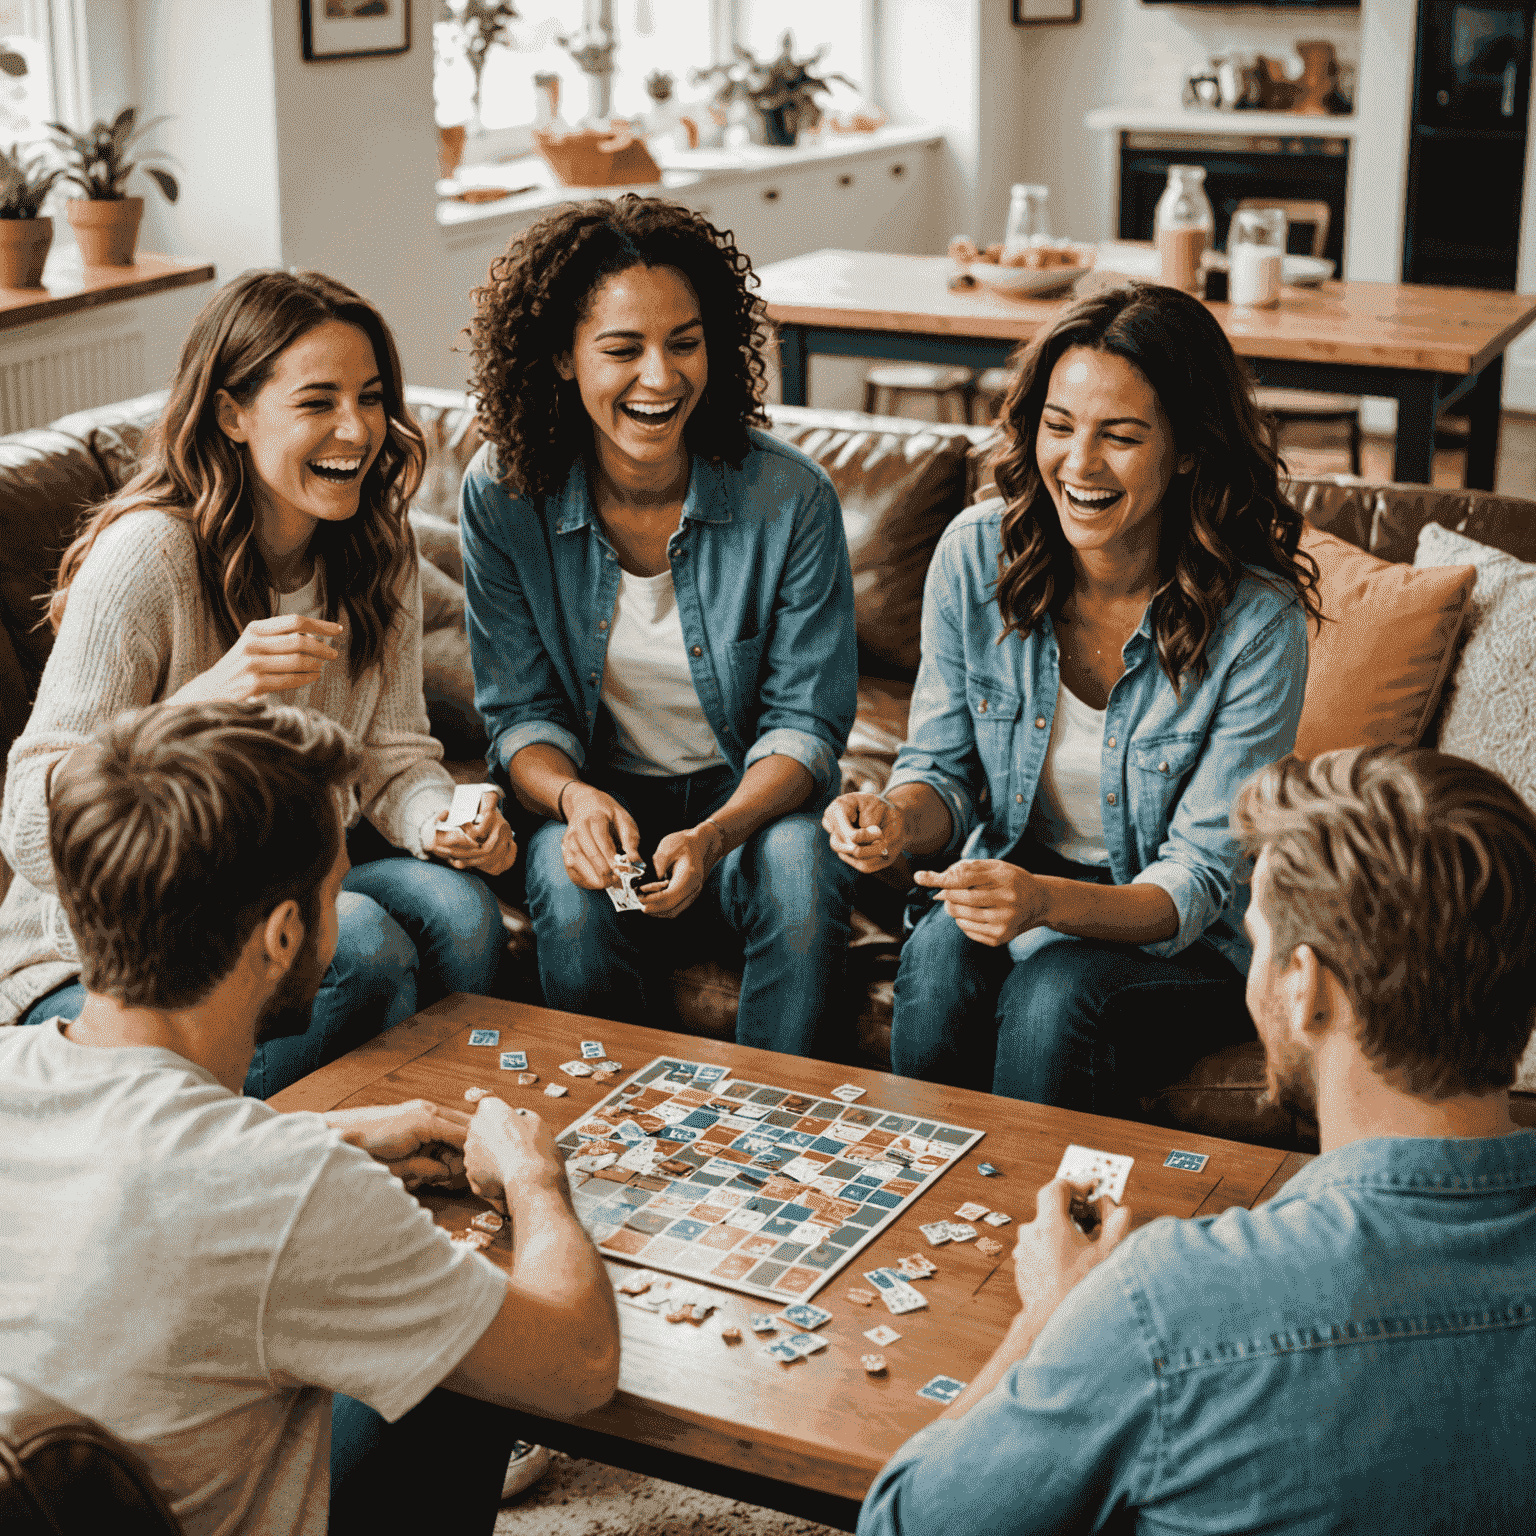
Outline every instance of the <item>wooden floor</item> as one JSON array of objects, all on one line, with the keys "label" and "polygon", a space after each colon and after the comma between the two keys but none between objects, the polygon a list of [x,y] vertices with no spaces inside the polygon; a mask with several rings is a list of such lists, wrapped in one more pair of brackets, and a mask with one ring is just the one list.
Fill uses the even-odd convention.
[{"label": "wooden floor", "polygon": [[[1287,427],[1281,440],[1281,453],[1292,475],[1300,476],[1348,472],[1347,434],[1343,427],[1297,424]],[[1499,493],[1536,499],[1536,417],[1508,412],[1503,415],[1495,487]],[[1392,438],[1367,436],[1363,445],[1361,474],[1371,482],[1391,481]],[[1441,448],[1435,453],[1433,482],[1436,486],[1457,487],[1463,484],[1463,453],[1453,448]]]}]

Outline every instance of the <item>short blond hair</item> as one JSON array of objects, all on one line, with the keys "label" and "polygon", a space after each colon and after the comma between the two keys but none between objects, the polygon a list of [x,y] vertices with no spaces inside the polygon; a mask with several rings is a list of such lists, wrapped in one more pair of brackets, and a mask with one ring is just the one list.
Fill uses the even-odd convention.
[{"label": "short blond hair", "polygon": [[1431,1098],[1496,1091],[1513,1083],[1536,1013],[1536,817],[1504,780],[1475,763],[1435,751],[1381,748],[1334,751],[1306,763],[1290,757],[1260,771],[1239,791],[1233,810],[1233,825],[1249,854],[1268,853],[1262,907],[1278,962],[1306,943],[1343,987],[1359,1020],[1360,1045],[1377,1070],[1402,1079],[1410,1091]]}]

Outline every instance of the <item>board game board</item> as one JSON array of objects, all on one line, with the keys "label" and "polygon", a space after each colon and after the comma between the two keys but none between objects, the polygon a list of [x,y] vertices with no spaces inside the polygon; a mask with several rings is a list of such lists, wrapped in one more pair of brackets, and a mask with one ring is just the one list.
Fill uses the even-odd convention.
[{"label": "board game board", "polygon": [[985,1134],[980,1131],[729,1077],[725,1067],[657,1057],[567,1128],[557,1140],[567,1159],[578,1217],[604,1254],[772,1300],[808,1300]]}]

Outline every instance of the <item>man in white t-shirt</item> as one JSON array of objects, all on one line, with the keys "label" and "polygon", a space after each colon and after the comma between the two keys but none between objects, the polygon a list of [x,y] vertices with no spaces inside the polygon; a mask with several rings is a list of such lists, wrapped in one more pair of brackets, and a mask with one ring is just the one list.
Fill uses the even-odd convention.
[{"label": "man in white t-shirt", "polygon": [[[93,1418],[139,1451],[190,1536],[387,1530],[431,1522],[456,1532],[491,1529],[519,1409],[564,1416],[601,1406],[618,1381],[618,1323],[601,1259],[573,1216],[559,1152],[538,1116],[487,1097],[471,1116],[419,1102],[378,1110],[283,1114],[239,1094],[254,1047],[310,1000],[336,945],[335,899],[348,866],[335,798],[356,772],[356,752],[334,723],[289,707],[227,704],[153,707],[118,720],[54,771],[48,825],[62,904],[79,949],[88,1000],[76,1021],[0,1032],[0,1371]],[[461,1148],[472,1188],[511,1215],[515,1252],[510,1275],[439,1230],[399,1181],[444,1175],[443,1148]],[[379,1427],[335,1447],[350,1475],[331,1508],[332,1394]]]}]

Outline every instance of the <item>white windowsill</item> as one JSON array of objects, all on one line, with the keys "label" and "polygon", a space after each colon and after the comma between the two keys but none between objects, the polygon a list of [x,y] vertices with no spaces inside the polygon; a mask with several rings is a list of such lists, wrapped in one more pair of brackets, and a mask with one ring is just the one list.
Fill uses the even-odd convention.
[{"label": "white windowsill", "polygon": [[1359,132],[1357,115],[1311,115],[1272,111],[1174,107],[1143,104],[1126,104],[1095,108],[1086,113],[1083,124],[1090,129],[1114,131],[1127,130],[1178,132],[1207,135],[1273,135],[1289,138],[1300,137],[1355,138]]}]

